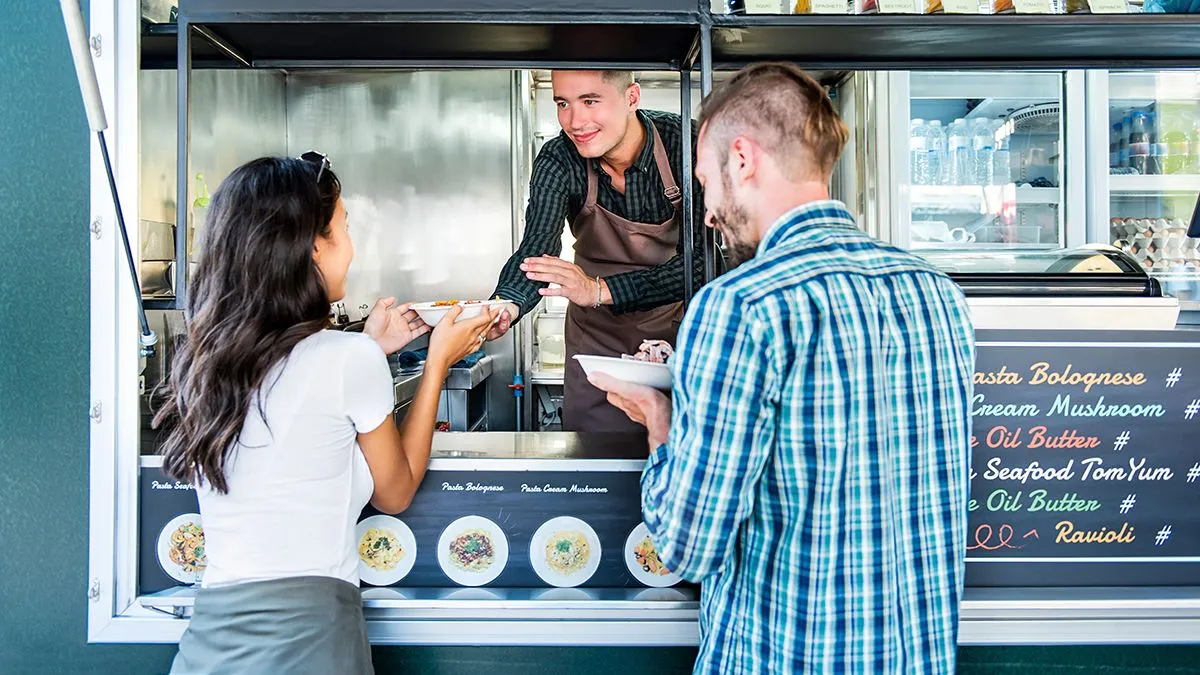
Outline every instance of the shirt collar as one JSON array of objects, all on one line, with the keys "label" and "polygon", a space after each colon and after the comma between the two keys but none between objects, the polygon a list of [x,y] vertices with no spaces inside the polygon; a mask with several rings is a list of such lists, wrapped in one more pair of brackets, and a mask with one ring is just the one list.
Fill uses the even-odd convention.
[{"label": "shirt collar", "polygon": [[654,166],[654,149],[653,145],[655,141],[652,123],[646,115],[640,110],[634,112],[641,123],[645,131],[646,141],[641,152],[635,161],[634,166],[644,173],[649,174]]},{"label": "shirt collar", "polygon": [[857,229],[856,223],[844,203],[836,200],[820,200],[799,205],[785,213],[773,224],[759,244],[756,254],[761,255],[770,249],[783,245],[797,238],[810,228],[818,225],[822,227]]}]

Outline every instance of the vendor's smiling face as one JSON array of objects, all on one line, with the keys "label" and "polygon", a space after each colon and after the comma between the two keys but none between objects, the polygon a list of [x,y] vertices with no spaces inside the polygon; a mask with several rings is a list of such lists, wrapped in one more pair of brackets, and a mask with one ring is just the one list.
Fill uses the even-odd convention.
[{"label": "vendor's smiling face", "polygon": [[629,85],[622,90],[600,71],[553,71],[552,76],[553,93],[560,125],[581,156],[588,158],[599,158],[609,153],[624,140],[632,113],[637,110],[640,99],[640,88],[636,85]]}]

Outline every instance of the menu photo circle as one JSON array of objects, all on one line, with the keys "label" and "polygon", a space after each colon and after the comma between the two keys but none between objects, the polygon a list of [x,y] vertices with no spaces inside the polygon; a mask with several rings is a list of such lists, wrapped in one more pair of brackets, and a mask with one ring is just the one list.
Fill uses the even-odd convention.
[{"label": "menu photo circle", "polygon": [[479,515],[468,515],[453,521],[441,534],[437,547],[437,559],[440,567],[450,580],[460,585],[472,587],[485,585],[496,579],[503,571],[507,563],[509,553],[507,539],[502,529],[492,521]]},{"label": "menu photo circle", "polygon": [[680,582],[681,578],[669,570],[660,559],[647,527],[644,523],[639,523],[626,539],[623,551],[624,560],[629,571],[636,580],[645,585],[654,588],[670,587]]},{"label": "menu photo circle", "polygon": [[164,526],[158,537],[156,547],[158,561],[164,572],[173,579],[184,584],[196,584],[201,581],[207,565],[206,548],[201,516],[197,513],[187,513],[175,517]]},{"label": "menu photo circle", "polygon": [[567,516],[560,516],[547,521],[534,533],[530,546],[530,561],[534,570],[542,580],[553,586],[567,588],[578,586],[588,581],[595,573],[599,566],[601,557],[601,543],[593,528],[581,519]]},{"label": "menu photo circle", "polygon": [[359,578],[365,583],[376,586],[388,586],[402,580],[412,569],[416,559],[417,549],[415,537],[410,528],[400,519],[385,515],[375,515],[360,521],[356,527],[356,544]]}]

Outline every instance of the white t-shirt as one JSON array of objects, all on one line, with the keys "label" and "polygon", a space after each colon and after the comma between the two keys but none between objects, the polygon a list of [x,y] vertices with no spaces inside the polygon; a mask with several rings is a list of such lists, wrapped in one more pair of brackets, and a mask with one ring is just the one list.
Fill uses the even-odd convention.
[{"label": "white t-shirt", "polygon": [[197,488],[209,562],[202,583],[209,586],[304,576],[336,577],[358,585],[355,525],[374,488],[368,466],[357,442],[357,434],[377,429],[393,410],[393,382],[384,353],[374,340],[360,333],[322,331],[301,341],[287,358],[269,372],[260,391],[266,424],[255,399],[238,442],[228,457],[225,469],[229,492],[219,495],[207,483]]}]

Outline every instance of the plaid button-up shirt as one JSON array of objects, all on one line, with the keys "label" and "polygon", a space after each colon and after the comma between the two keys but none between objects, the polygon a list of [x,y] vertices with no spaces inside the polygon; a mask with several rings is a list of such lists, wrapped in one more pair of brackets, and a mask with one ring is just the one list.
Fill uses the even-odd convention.
[{"label": "plaid button-up shirt", "polygon": [[804,205],[783,216],[766,236],[753,259],[702,288],[686,314],[674,359],[674,416],[668,443],[653,451],[642,478],[644,518],[667,566],[688,580],[702,583],[699,673],[953,673],[966,539],[974,337],[965,300],[957,285],[926,262],[862,233],[841,202],[826,201]]}]

